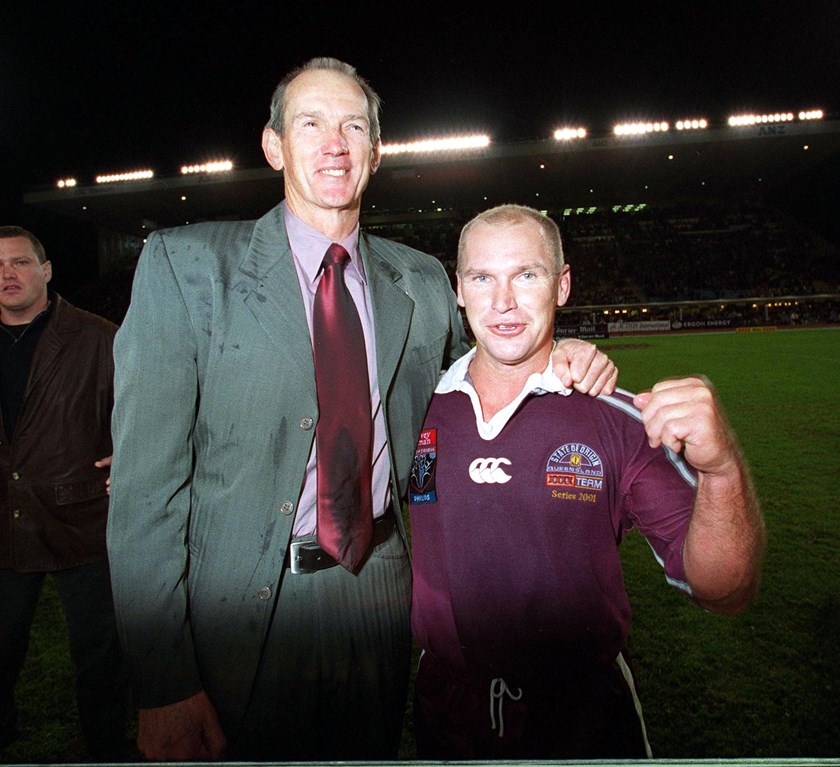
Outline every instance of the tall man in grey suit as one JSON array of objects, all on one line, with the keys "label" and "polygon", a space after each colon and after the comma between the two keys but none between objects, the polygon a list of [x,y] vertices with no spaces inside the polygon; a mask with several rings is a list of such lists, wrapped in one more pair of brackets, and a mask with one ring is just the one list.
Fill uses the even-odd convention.
[{"label": "tall man in grey suit", "polygon": [[[285,201],[255,222],[211,223],[158,232],[150,237],[138,264],[131,305],[115,342],[116,392],[109,542],[116,605],[139,713],[138,746],[149,759],[383,760],[396,758],[409,675],[410,566],[400,508],[406,489],[417,436],[440,372],[469,347],[447,275],[438,261],[405,246],[359,233],[360,198],[380,159],[379,98],[352,67],[332,59],[316,59],[289,74],[276,89],[262,147],[271,167],[284,171]],[[338,565],[316,545],[316,459],[313,439],[319,415],[311,337],[312,309],[323,257],[332,242],[342,244],[352,257],[344,275],[362,322],[367,350],[373,427],[372,489],[375,521],[370,555],[356,575]],[[590,345],[579,342],[561,347],[556,368],[561,377],[595,393],[614,386],[615,367]]]}]

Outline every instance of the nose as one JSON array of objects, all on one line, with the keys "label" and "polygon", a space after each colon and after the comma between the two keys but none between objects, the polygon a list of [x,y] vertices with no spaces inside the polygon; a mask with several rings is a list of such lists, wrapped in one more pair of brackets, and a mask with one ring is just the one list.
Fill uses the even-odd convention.
[{"label": "nose", "polygon": [[493,309],[501,313],[517,308],[517,304],[514,289],[510,282],[506,280],[500,280],[494,292],[493,301]]},{"label": "nose", "polygon": [[329,129],[325,137],[324,146],[324,150],[325,154],[336,155],[346,154],[348,151],[348,146],[344,135],[340,128]]},{"label": "nose", "polygon": [[16,276],[16,273],[13,265],[11,264],[0,263],[0,275],[3,279],[7,279]]}]

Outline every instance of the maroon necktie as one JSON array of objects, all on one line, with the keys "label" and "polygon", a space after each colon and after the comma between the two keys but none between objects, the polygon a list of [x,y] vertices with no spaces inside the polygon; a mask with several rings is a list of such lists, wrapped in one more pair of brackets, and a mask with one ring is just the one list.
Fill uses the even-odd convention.
[{"label": "maroon necktie", "polygon": [[316,428],[317,474],[317,541],[320,546],[350,572],[356,573],[367,555],[372,535],[371,463],[372,459],[372,424],[366,349],[362,327],[354,302],[345,284],[343,270],[350,256],[341,245],[332,243],[323,259],[323,273],[316,293],[313,311],[313,344],[319,419]]}]

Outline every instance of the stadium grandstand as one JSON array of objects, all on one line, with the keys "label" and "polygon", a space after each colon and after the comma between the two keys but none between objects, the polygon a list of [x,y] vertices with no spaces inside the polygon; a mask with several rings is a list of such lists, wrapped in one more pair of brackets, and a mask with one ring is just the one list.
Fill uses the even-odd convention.
[{"label": "stadium grandstand", "polygon": [[[557,334],[599,337],[627,332],[837,323],[840,300],[840,225],[833,210],[840,177],[840,121],[812,110],[768,115],[736,115],[717,123],[703,118],[627,123],[598,133],[570,125],[541,141],[496,144],[487,136],[436,138],[401,144],[385,143],[382,165],[363,199],[362,227],[369,232],[409,244],[440,259],[453,279],[458,237],[462,225],[478,211],[506,201],[538,207],[560,225],[573,277],[572,301],[557,314]],[[24,195],[24,205],[86,232],[85,242],[93,264],[89,278],[68,298],[119,323],[128,305],[132,272],[146,235],[154,229],[208,220],[257,218],[282,197],[282,178],[270,168],[237,168],[232,161],[217,158],[177,169],[139,169],[108,173],[90,180],[63,178],[47,189],[32,189]]]}]

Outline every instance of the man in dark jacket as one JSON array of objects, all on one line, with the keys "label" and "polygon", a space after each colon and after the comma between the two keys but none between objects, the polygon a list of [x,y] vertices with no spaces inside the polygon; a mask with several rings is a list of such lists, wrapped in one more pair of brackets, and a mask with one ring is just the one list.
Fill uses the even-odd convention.
[{"label": "man in dark jacket", "polygon": [[52,577],[64,609],[76,676],[77,705],[89,759],[113,761],[125,756],[126,687],[115,623],[105,540],[108,501],[106,481],[111,452],[110,421],[113,398],[112,344],[117,327],[101,317],[79,310],[46,288],[53,272],[38,238],[18,226],[1,226],[0,231],[0,509],[0,741],[0,749],[17,735],[17,713],[14,702],[14,687],[25,658],[36,605],[47,573]]}]

